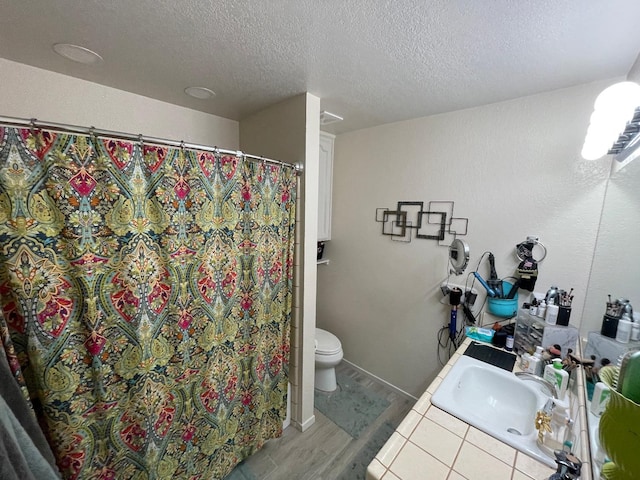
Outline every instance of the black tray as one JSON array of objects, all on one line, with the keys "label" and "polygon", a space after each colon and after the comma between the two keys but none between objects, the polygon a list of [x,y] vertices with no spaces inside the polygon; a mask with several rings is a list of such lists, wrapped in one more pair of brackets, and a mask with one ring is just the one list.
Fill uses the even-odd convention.
[{"label": "black tray", "polygon": [[469,356],[476,359],[511,372],[515,364],[516,357],[513,353],[498,349],[488,345],[476,342],[472,342],[465,351],[463,355]]}]

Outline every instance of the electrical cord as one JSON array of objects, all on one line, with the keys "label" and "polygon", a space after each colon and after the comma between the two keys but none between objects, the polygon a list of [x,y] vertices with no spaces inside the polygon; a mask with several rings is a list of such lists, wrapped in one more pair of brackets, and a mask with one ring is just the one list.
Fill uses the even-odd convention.
[{"label": "electrical cord", "polygon": [[[449,359],[457,349],[459,345],[459,341],[457,333],[453,340],[450,338],[449,325],[444,325],[446,326],[441,327],[437,334],[438,344],[438,360],[441,366],[445,365]],[[442,357],[444,352],[446,355],[446,359],[443,361]]]},{"label": "electrical cord", "polygon": [[[469,304],[466,294],[464,301],[473,318],[469,318],[463,307],[458,309],[464,313],[463,320],[456,325],[456,331],[454,335],[451,335],[449,324],[442,326],[437,333],[438,345],[438,360],[441,366],[444,366],[449,359],[461,344],[465,337],[465,327],[474,325],[474,319],[476,326],[481,327],[485,326],[481,321],[477,321],[478,315],[484,308],[487,302],[487,295],[479,306],[476,303],[473,310]],[[477,279],[474,273],[477,273],[480,266],[485,257],[492,253],[487,251],[482,254],[474,271],[467,273],[464,285],[465,293],[474,290]],[[493,322],[501,324],[509,323],[514,319],[510,318]],[[501,281],[509,280],[516,281],[519,279],[513,276],[508,276],[501,279]],[[448,275],[446,284],[448,287],[450,274]],[[446,359],[442,360],[445,355]]]},{"label": "electrical cord", "polygon": [[[441,366],[444,366],[448,360],[463,342],[466,335],[464,327],[473,325],[473,322],[464,314],[464,322],[459,322],[456,326],[456,332],[452,339],[450,333],[448,324],[440,328],[437,334],[438,344],[438,360]],[[446,359],[443,361],[443,355],[446,355]],[[458,310],[463,312],[463,309]]]},{"label": "electrical cord", "polygon": [[[444,325],[439,329],[437,334],[438,346],[438,360],[441,366],[444,366],[448,360],[455,352],[465,337],[465,327],[474,324],[465,313],[463,322],[459,322],[456,326],[456,333],[452,337],[450,333],[449,324]],[[465,280],[465,292],[470,291],[475,287],[476,279],[474,272],[477,273],[480,266],[485,257],[492,253],[486,250],[481,256],[478,261],[475,271],[469,272]],[[471,312],[473,316],[477,318],[477,315],[481,312],[485,305],[487,300],[486,295],[483,301],[479,308],[474,311],[468,303],[465,297],[465,303]],[[446,285],[448,288],[451,273],[452,272],[448,271]],[[473,278],[469,287],[469,277]],[[446,360],[443,361],[443,355],[446,355]]]}]

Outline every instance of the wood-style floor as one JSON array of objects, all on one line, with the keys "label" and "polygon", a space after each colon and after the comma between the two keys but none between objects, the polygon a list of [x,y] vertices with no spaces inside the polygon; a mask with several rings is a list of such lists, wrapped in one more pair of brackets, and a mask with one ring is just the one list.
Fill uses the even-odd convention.
[{"label": "wood-style floor", "polygon": [[[366,448],[374,433],[386,422],[396,427],[411,409],[415,401],[400,395],[387,387],[375,381],[342,362],[337,369],[365,387],[388,400],[390,405],[367,429],[357,440],[353,438],[316,409],[315,414],[316,421],[304,434],[293,427],[287,428],[281,438],[269,441],[261,450],[243,462],[227,479],[243,480],[333,480],[345,478],[344,473],[362,449]],[[362,467],[361,477],[363,479],[366,467]],[[353,478],[359,477],[354,473]]]}]

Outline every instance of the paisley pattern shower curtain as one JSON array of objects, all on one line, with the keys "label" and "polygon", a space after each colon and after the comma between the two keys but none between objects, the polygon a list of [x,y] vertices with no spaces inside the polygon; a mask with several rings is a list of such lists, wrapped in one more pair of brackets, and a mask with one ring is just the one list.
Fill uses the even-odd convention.
[{"label": "paisley pattern shower curtain", "polygon": [[291,309],[296,179],[292,169],[222,154],[41,130],[0,127],[0,335],[18,380],[24,379],[24,390],[30,396],[64,479],[219,479],[270,438],[280,435],[285,414]]}]

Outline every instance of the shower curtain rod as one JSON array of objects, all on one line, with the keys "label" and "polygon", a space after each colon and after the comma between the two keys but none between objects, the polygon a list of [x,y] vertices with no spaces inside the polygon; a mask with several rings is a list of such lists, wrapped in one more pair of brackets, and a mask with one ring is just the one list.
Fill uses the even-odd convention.
[{"label": "shower curtain rod", "polygon": [[135,141],[150,144],[193,149],[198,150],[237,156],[246,158],[252,161],[258,161],[277,165],[287,168],[295,169],[297,176],[304,170],[302,164],[292,164],[259,156],[248,154],[238,150],[232,150],[204,145],[166,139],[162,138],[131,134],[109,130],[99,129],[93,127],[83,127],[67,124],[40,121],[34,118],[29,119],[0,116],[0,125],[16,127],[42,128],[67,133],[85,135],[94,135],[98,137],[102,137]]}]

